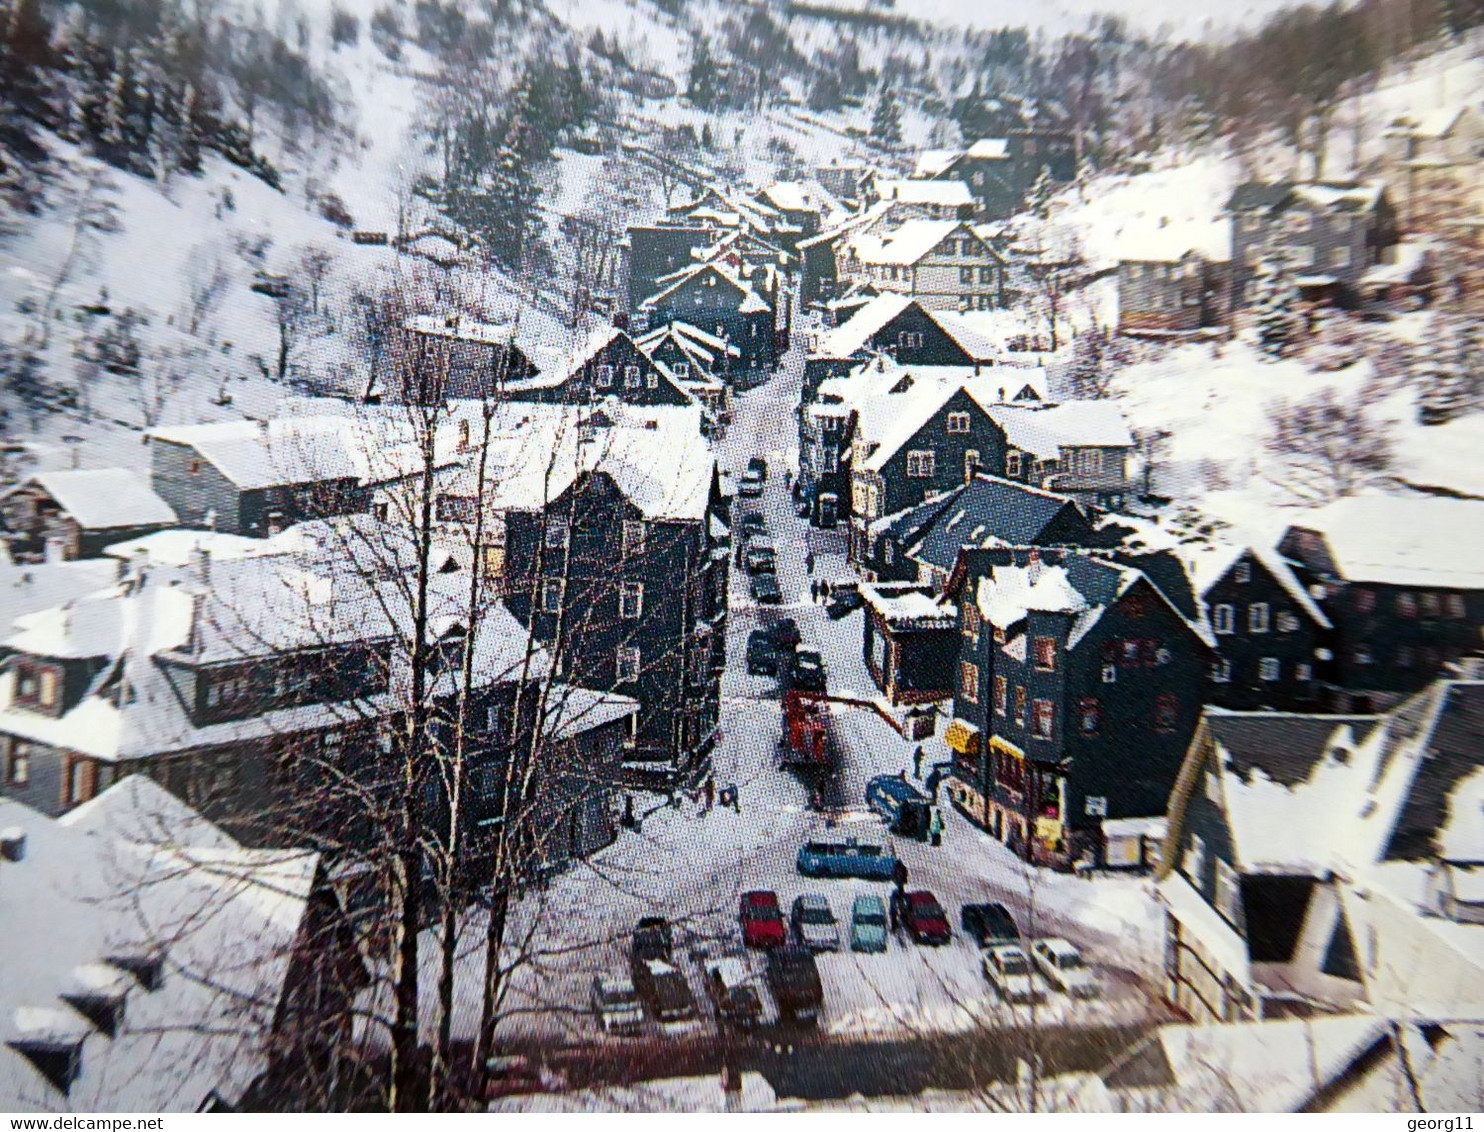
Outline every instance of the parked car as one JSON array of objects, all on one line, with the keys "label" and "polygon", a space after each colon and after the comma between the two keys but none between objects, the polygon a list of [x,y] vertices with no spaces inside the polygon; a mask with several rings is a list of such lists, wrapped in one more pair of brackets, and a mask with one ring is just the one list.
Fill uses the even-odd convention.
[{"label": "parked car", "polygon": [[768,573],[776,573],[776,549],[770,540],[758,538],[750,541],[744,552],[744,564],[749,574]]},{"label": "parked car", "polygon": [[773,636],[765,629],[753,629],[748,636],[746,650],[746,662],[748,675],[777,675],[779,668],[778,650]]},{"label": "parked car", "polygon": [[931,816],[931,805],[929,799],[898,774],[877,776],[869,781],[865,793],[865,800],[868,807],[885,820],[891,832],[923,841],[928,840]]},{"label": "parked car", "polygon": [[946,916],[941,906],[931,892],[923,890],[908,892],[897,891],[893,893],[892,900],[897,909],[897,920],[915,943],[936,946],[947,944],[951,938],[951,930]]},{"label": "parked car", "polygon": [[807,893],[799,896],[794,900],[791,911],[792,934],[796,942],[815,951],[838,950],[840,946],[839,926],[825,896],[813,893]]},{"label": "parked car", "polygon": [[852,905],[851,926],[851,950],[861,952],[884,952],[887,948],[887,917],[885,904],[878,895],[863,894],[856,897]]},{"label": "parked car", "polygon": [[1046,994],[1045,985],[1022,949],[1015,945],[1006,944],[991,948],[983,954],[982,967],[985,978],[1006,1002],[1026,1004],[1044,1001]]},{"label": "parked car", "polygon": [[800,690],[822,693],[826,692],[826,677],[823,659],[820,653],[814,650],[796,649],[788,659],[789,685]]},{"label": "parked car", "polygon": [[1074,998],[1095,998],[1101,993],[1097,978],[1083,960],[1080,951],[1065,939],[1051,937],[1036,940],[1031,947],[1031,956],[1036,966],[1051,986]]},{"label": "parked car", "polygon": [[782,599],[780,590],[775,576],[770,573],[755,574],[750,581],[750,589],[753,599],[760,604],[780,604]]},{"label": "parked car", "polygon": [[774,642],[780,650],[790,650],[796,648],[802,638],[796,621],[789,617],[783,617],[772,623],[770,631]]},{"label": "parked car", "polygon": [[805,947],[788,946],[768,952],[766,977],[773,996],[778,1005],[781,1018],[788,1021],[817,1023],[823,1011],[824,999],[822,985],[813,953]]},{"label": "parked car", "polygon": [[778,898],[775,892],[764,890],[756,890],[743,893],[740,899],[739,918],[744,944],[748,947],[765,949],[786,945],[787,934]]},{"label": "parked car", "polygon": [[754,471],[749,470],[743,474],[740,480],[737,494],[743,498],[759,498],[763,492],[764,478]]},{"label": "parked car", "polygon": [[747,512],[742,518],[739,527],[739,531],[744,538],[751,538],[766,535],[767,528],[764,516],[759,512]]},{"label": "parked car", "polygon": [[804,876],[814,878],[843,878],[885,881],[893,879],[899,864],[897,856],[884,846],[860,842],[853,837],[838,842],[808,841],[800,847],[796,862],[798,871]]},{"label": "parked car", "polygon": [[863,606],[864,602],[857,582],[838,582],[832,584],[825,606],[826,615],[833,620],[839,620]]},{"label": "parked car", "polygon": [[696,1003],[684,975],[670,960],[654,958],[641,961],[634,969],[634,983],[636,991],[659,1022],[674,1022],[687,1020],[697,1016]]},{"label": "parked car", "polygon": [[643,917],[638,922],[631,939],[630,958],[631,967],[636,967],[645,960],[658,959],[670,960],[673,952],[673,930],[668,920],[662,917]]},{"label": "parked car", "polygon": [[546,1082],[538,1067],[527,1057],[519,1055],[497,1055],[486,1059],[485,1099],[492,1100],[510,1096],[519,1096],[547,1092]]},{"label": "parked car", "polygon": [[1019,944],[1020,933],[1013,918],[1004,905],[998,903],[964,904],[961,909],[961,928],[983,951],[1000,945]]},{"label": "parked car", "polygon": [[762,1018],[762,1002],[745,963],[735,957],[709,961],[705,966],[705,988],[718,1021],[742,1028],[750,1028],[760,1023]]},{"label": "parked car", "polygon": [[643,1022],[643,1011],[636,989],[630,979],[599,974],[592,980],[590,1002],[601,1028],[606,1033],[633,1035],[639,1033]]},{"label": "parked car", "polygon": [[758,456],[750,458],[747,465],[746,472],[750,474],[756,474],[761,481],[766,482],[768,474],[768,467],[765,458]]}]

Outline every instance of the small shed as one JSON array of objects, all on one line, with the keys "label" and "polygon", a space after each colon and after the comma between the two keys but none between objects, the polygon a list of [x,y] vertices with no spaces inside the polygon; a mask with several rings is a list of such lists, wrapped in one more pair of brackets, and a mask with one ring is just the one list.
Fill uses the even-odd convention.
[{"label": "small shed", "polygon": [[1168,823],[1166,817],[1142,817],[1136,818],[1106,819],[1102,822],[1104,868],[1147,871],[1158,863],[1162,845],[1167,833]]},{"label": "small shed", "polygon": [[880,583],[860,586],[868,614],[863,620],[863,655],[874,682],[893,705],[919,703],[943,699],[952,694],[954,669],[957,658],[956,615],[952,607],[942,605],[932,597],[930,587],[909,583]]}]

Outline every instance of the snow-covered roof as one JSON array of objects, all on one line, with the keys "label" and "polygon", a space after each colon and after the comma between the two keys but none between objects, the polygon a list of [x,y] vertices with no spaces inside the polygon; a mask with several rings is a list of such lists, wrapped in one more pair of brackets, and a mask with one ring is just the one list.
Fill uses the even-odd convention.
[{"label": "snow-covered roof", "polygon": [[894,628],[929,629],[951,628],[956,623],[956,613],[952,606],[944,604],[935,599],[923,588],[912,585],[881,583],[861,585],[860,592],[867,605]]},{"label": "snow-covered roof", "polygon": [[963,151],[954,149],[927,149],[919,152],[915,162],[912,177],[918,179],[927,179],[936,178],[946,171],[963,156]]},{"label": "snow-covered roof", "polygon": [[758,294],[750,282],[740,277],[720,262],[712,261],[687,267],[660,278],[656,282],[662,285],[661,289],[644,300],[641,306],[651,310],[692,280],[708,274],[715,275],[740,295],[738,309],[743,312],[764,311],[772,309],[770,304]]},{"label": "snow-covered roof", "polygon": [[366,414],[357,416],[328,414],[316,416],[283,417],[262,421],[242,420],[154,429],[152,439],[190,446],[237,487],[245,490],[346,479],[372,484],[406,475],[416,468],[418,456],[406,422],[399,422],[388,414]]},{"label": "snow-covered roof", "polygon": [[636,714],[640,706],[637,700],[623,695],[595,691],[570,685],[552,685],[547,692],[546,735],[554,741],[560,741]]},{"label": "snow-covered roof", "polygon": [[1169,222],[1145,222],[1132,224],[1121,231],[1114,242],[1118,260],[1129,262],[1174,264],[1193,253],[1211,262],[1229,262],[1231,253],[1229,225],[1214,217],[1207,221]]},{"label": "snow-covered roof", "polygon": [[1484,501],[1415,496],[1375,495],[1347,497],[1299,518],[1292,527],[1321,533],[1339,573],[1346,581],[1466,589],[1484,589]]},{"label": "snow-covered roof", "polygon": [[1393,120],[1382,133],[1388,135],[1400,134],[1422,138],[1439,139],[1447,136],[1461,119],[1471,111],[1465,103],[1428,111],[1411,111]]},{"label": "snow-covered roof", "polygon": [[508,345],[514,340],[516,329],[514,323],[485,323],[459,314],[448,316],[422,314],[409,317],[403,324],[404,330],[427,336],[440,337],[489,345]]},{"label": "snow-covered roof", "polygon": [[1002,138],[984,138],[977,140],[970,145],[966,151],[967,156],[977,159],[999,160],[1008,158],[1008,139]]},{"label": "snow-covered roof", "polygon": [[[0,828],[17,828],[26,838],[21,861],[0,861],[0,921],[11,926],[0,976],[0,1108],[31,1112],[194,1112],[214,1095],[235,1105],[266,1067],[278,1007],[318,864],[318,855],[309,851],[247,849],[146,777],[134,774],[58,820],[0,797]],[[80,1045],[78,1072],[64,1096],[14,1044],[50,1038]],[[123,1002],[121,1022],[110,1037],[59,997],[85,989]],[[157,954],[163,958],[162,979],[153,991],[114,963],[115,958]]]},{"label": "snow-covered roof", "polygon": [[879,179],[875,183],[875,190],[882,200],[924,206],[955,207],[972,207],[976,202],[966,183],[956,180],[927,180],[923,179],[905,180]]},{"label": "snow-covered roof", "polygon": [[119,565],[114,559],[100,558],[18,565],[0,562],[0,636],[6,634],[20,617],[77,599],[110,585],[118,577]]},{"label": "snow-covered roof", "polygon": [[284,546],[274,541],[214,531],[183,529],[168,529],[104,547],[104,554],[114,559],[129,563],[142,553],[148,561],[174,566],[187,566],[196,555],[203,552],[220,561],[287,554]]},{"label": "snow-covered roof", "polygon": [[847,359],[854,356],[866,347],[872,337],[916,302],[911,296],[894,292],[888,292],[873,297],[845,322],[822,336],[810,356],[820,358]]},{"label": "snow-covered roof", "polygon": [[35,473],[28,481],[42,488],[85,530],[98,530],[175,524],[177,518],[172,508],[130,470],[118,468],[61,470]]},{"label": "snow-covered roof", "polygon": [[863,263],[873,264],[912,265],[917,263],[939,246],[942,241],[965,227],[960,221],[923,219],[919,218],[907,221],[886,236],[878,244],[875,240],[861,246],[860,256]]},{"label": "snow-covered roof", "polygon": [[989,414],[1005,432],[1009,444],[1040,459],[1057,459],[1063,447],[1132,447],[1134,442],[1126,420],[1118,407],[1110,401],[1070,401],[1050,404],[1020,403],[995,404],[987,407]]},{"label": "snow-covered roof", "polygon": [[1374,208],[1384,194],[1385,188],[1381,182],[1281,182],[1274,183],[1248,182],[1238,186],[1228,201],[1227,208],[1235,213],[1256,210],[1280,213],[1294,203],[1301,201],[1315,207],[1347,212],[1366,211]]},{"label": "snow-covered roof", "polygon": [[1373,265],[1360,276],[1359,284],[1366,285],[1406,283],[1413,281],[1436,251],[1436,246],[1429,240],[1408,240],[1398,243],[1392,250],[1395,258],[1392,262]]}]

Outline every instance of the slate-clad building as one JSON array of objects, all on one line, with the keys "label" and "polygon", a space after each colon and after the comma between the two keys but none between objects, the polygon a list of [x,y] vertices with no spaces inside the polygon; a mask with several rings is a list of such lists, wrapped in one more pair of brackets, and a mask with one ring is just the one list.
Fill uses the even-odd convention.
[{"label": "slate-clad building", "polygon": [[171,507],[133,473],[124,469],[75,469],[36,473],[0,497],[0,537],[7,545],[12,562],[41,562],[49,556],[65,560],[98,557],[107,546],[175,525],[177,519]]}]

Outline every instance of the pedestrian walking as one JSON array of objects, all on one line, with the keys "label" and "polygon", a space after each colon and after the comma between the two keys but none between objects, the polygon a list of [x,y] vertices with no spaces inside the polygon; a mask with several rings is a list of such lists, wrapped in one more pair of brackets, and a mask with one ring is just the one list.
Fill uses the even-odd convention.
[{"label": "pedestrian walking", "polygon": [[715,799],[715,784],[713,778],[707,777],[704,788],[705,811],[709,812],[713,807]]},{"label": "pedestrian walking", "polygon": [[922,780],[922,763],[924,756],[924,747],[920,744],[916,746],[913,757],[914,761],[913,777]]},{"label": "pedestrian walking", "polygon": [[806,554],[806,571],[811,575],[813,574],[815,566],[815,557],[811,549]]},{"label": "pedestrian walking", "polygon": [[941,846],[944,824],[940,808],[933,807],[929,828],[931,843],[935,847]]}]

